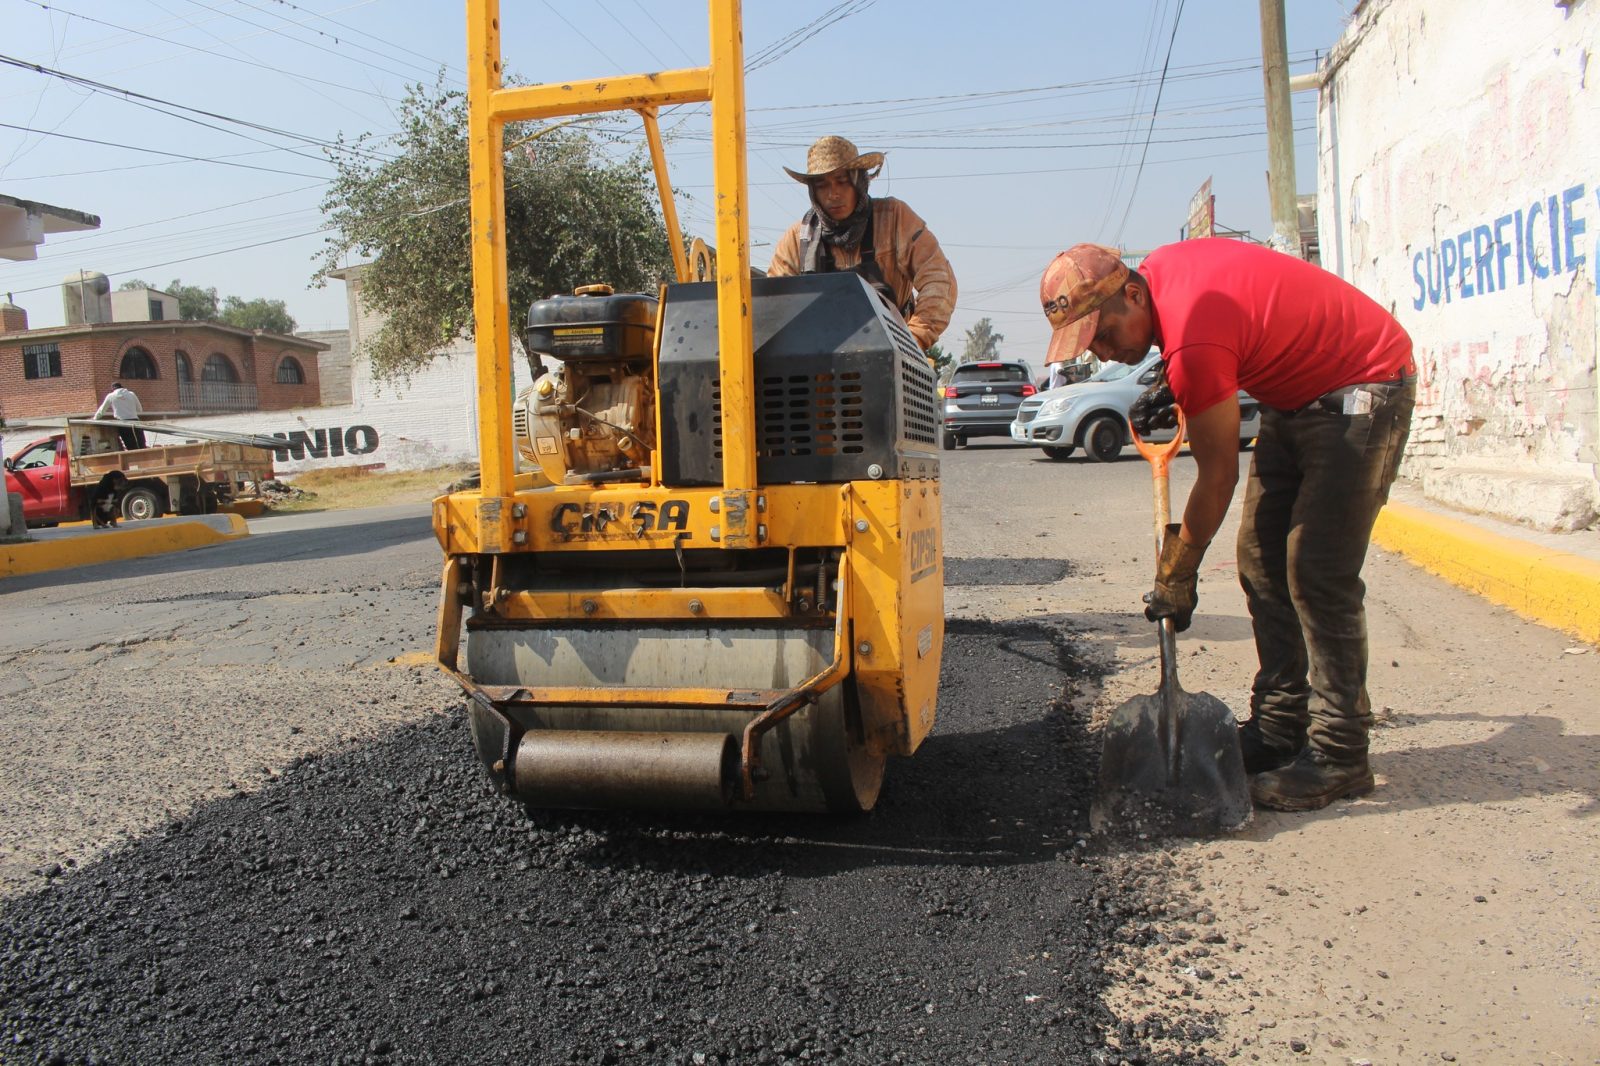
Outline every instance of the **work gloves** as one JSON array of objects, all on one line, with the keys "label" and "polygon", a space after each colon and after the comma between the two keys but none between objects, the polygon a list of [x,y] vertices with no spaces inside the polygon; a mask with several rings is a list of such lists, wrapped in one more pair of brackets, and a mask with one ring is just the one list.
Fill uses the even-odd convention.
[{"label": "work gloves", "polygon": [[1168,524],[1165,529],[1154,587],[1144,598],[1146,604],[1145,615],[1150,622],[1171,617],[1175,631],[1182,632],[1190,626],[1197,601],[1197,572],[1205,549],[1188,544],[1180,537],[1180,524]]},{"label": "work gloves", "polygon": [[1141,393],[1131,406],[1129,412],[1129,422],[1141,437],[1147,438],[1156,430],[1176,428],[1178,422],[1176,401],[1167,379],[1164,365],[1156,382]]}]

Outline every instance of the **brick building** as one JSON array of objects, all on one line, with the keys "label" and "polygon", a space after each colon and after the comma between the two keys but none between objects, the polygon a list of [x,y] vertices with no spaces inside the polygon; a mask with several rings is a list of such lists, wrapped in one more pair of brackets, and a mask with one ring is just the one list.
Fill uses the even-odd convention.
[{"label": "brick building", "polygon": [[147,415],[168,415],[287,409],[319,404],[318,354],[329,346],[314,340],[241,329],[206,321],[145,321],[99,322],[29,330],[25,311],[7,302],[0,305],[0,415],[9,420],[93,412],[115,381],[136,392]]}]

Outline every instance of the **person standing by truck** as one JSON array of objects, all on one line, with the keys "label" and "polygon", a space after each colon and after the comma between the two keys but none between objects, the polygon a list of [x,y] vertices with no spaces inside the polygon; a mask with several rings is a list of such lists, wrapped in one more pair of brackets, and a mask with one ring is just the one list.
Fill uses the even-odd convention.
[{"label": "person standing by truck", "polygon": [[1100,358],[1136,364],[1155,344],[1167,371],[1130,409],[1130,422],[1143,433],[1176,423],[1174,404],[1184,412],[1197,476],[1180,524],[1168,525],[1146,614],[1187,629],[1197,602],[1198,565],[1228,509],[1239,476],[1240,388],[1262,404],[1261,428],[1250,470],[1237,547],[1238,572],[1250,612],[1260,665],[1252,687],[1251,717],[1239,730],[1253,801],[1272,810],[1307,811],[1373,789],[1367,740],[1372,718],[1367,687],[1368,648],[1361,573],[1374,522],[1390,491],[1408,436],[1416,390],[1411,338],[1393,317],[1369,297],[1338,277],[1286,254],[1231,239],[1207,237],[1157,248],[1132,272],[1114,249],[1082,243],[1055,257],[1041,280],[1041,303],[1054,331],[1051,352],[1071,359],[1086,348]]},{"label": "person standing by truck", "polygon": [[[123,421],[137,421],[142,415],[142,405],[137,395],[116,381],[92,417],[99,419],[109,417]],[[118,428],[119,437],[124,449],[146,448],[147,444],[144,430],[132,427],[123,426]]]}]

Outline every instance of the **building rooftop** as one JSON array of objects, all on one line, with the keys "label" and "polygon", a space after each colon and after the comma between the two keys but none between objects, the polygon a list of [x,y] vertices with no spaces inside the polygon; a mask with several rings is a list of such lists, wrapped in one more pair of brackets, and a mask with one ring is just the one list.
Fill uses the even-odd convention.
[{"label": "building rooftop", "polygon": [[0,258],[17,261],[37,259],[37,247],[42,244],[47,234],[74,232],[98,229],[102,223],[98,215],[0,194]]}]

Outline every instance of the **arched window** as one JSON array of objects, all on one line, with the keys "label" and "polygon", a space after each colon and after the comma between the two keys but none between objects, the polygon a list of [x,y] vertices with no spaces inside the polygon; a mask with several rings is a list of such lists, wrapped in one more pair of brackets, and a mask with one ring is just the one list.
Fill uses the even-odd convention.
[{"label": "arched window", "polygon": [[128,349],[122,358],[118,374],[119,378],[127,380],[155,380],[158,376],[155,362],[149,352],[142,348],[135,346]]},{"label": "arched window", "polygon": [[178,350],[175,354],[177,380],[181,382],[189,382],[193,380],[192,367],[189,357],[184,351]]},{"label": "arched window", "polygon": [[219,353],[215,353],[207,359],[202,369],[202,380],[210,382],[224,382],[235,383],[239,381],[236,369],[227,357]]},{"label": "arched window", "polygon": [[290,385],[301,385],[305,383],[304,371],[300,363],[293,356],[284,356],[278,366],[275,379],[277,384]]}]

